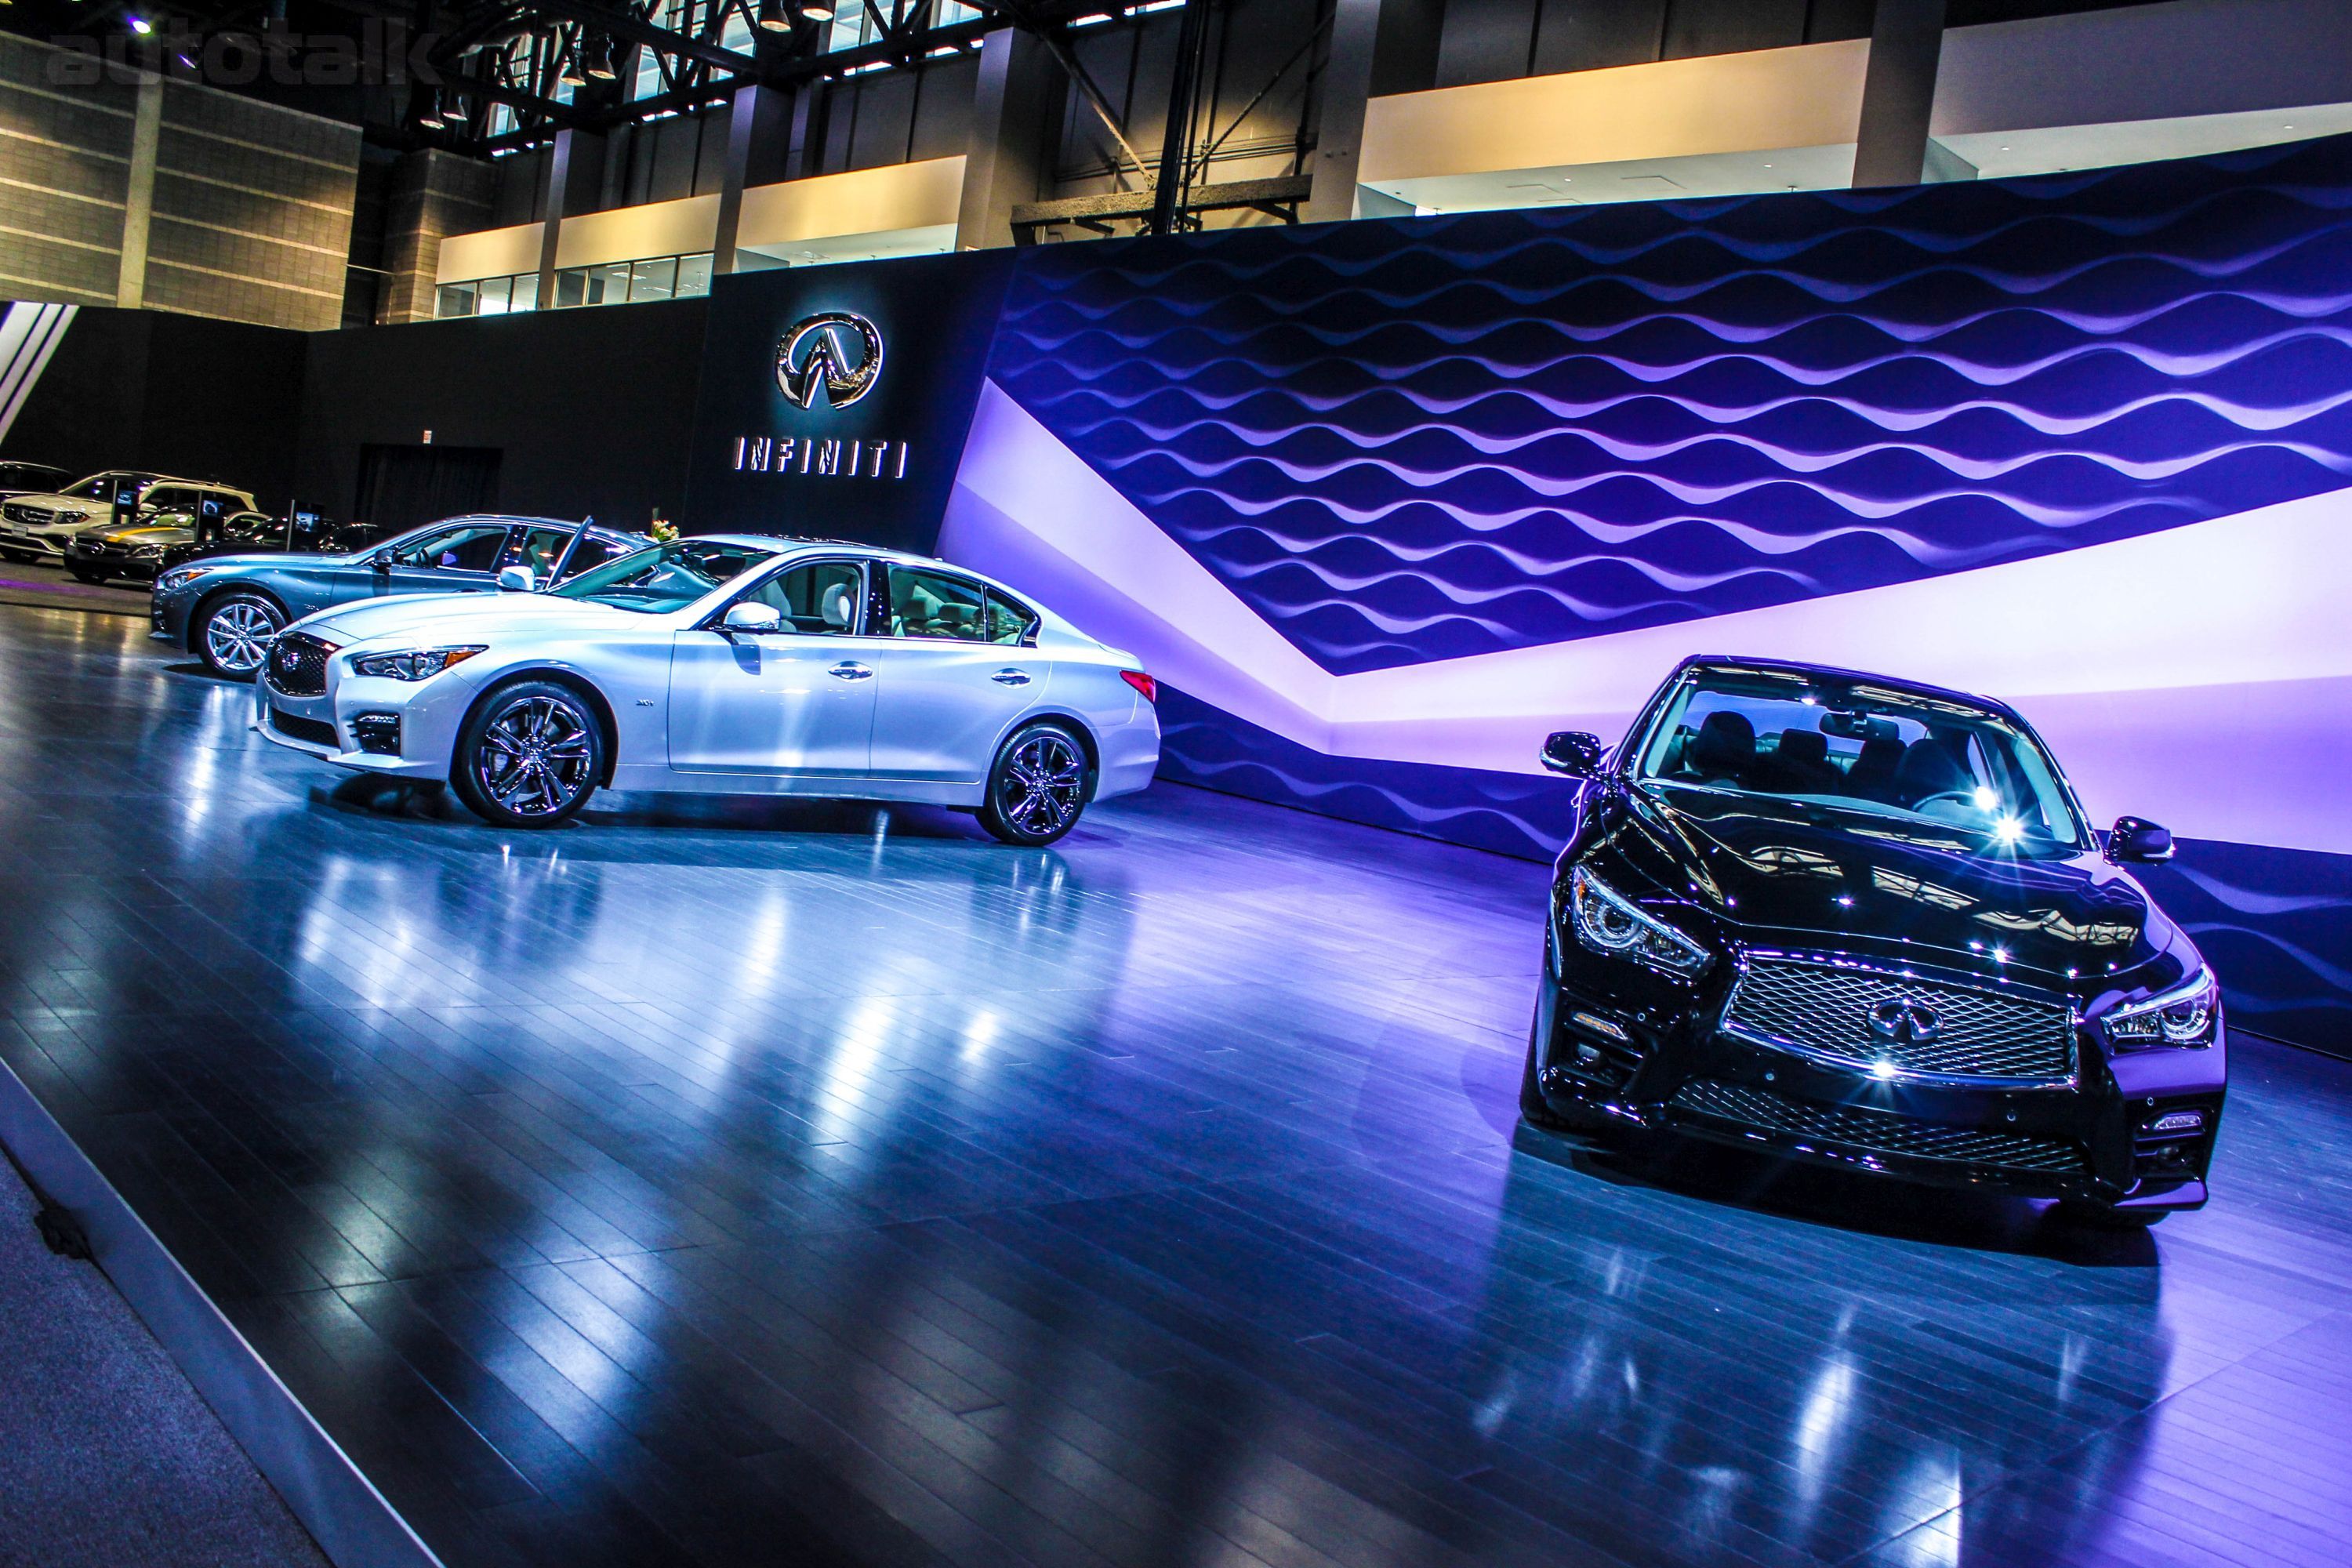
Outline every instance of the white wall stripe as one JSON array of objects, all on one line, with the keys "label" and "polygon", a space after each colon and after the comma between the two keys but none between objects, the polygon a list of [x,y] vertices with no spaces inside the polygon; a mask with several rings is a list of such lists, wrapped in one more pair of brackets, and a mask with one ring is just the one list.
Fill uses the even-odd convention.
[{"label": "white wall stripe", "polygon": [[80,307],[71,305],[13,301],[0,321],[0,442],[4,442],[55,349]]}]

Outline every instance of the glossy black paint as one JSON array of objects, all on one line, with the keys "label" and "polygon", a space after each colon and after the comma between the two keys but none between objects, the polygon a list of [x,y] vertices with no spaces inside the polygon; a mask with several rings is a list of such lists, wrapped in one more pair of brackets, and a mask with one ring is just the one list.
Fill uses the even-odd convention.
[{"label": "glossy black paint", "polygon": [[[1995,1187],[2127,1211],[2200,1206],[2227,1080],[2226,1027],[2217,1015],[2210,1047],[2115,1053],[2095,1022],[2109,1008],[2164,991],[2202,967],[2196,948],[2118,861],[2164,858],[2170,837],[2155,825],[2124,817],[2106,847],[1997,857],[1962,829],[1878,819],[1864,833],[1843,813],[1763,795],[1649,788],[1631,783],[1633,742],[1586,775],[1577,830],[1557,861],[1545,966],[1522,1090],[1522,1111],[1538,1124],[1593,1128],[1618,1125],[1769,1146],[1791,1157],[1871,1169],[1940,1185]],[[2076,1072],[2071,1084],[2030,1089],[1874,1076],[1733,1037],[1721,1025],[1742,965],[1764,955],[1870,968],[1929,983],[2063,1004],[2075,1018]],[[1889,1112],[1934,1127],[2064,1140],[2084,1152],[2086,1172],[2072,1176],[1910,1154],[1686,1113],[1670,1102],[1696,1079],[1743,1086],[1814,1109]],[[1570,909],[1571,875],[1580,866],[1711,952],[1714,962],[1694,981],[1589,948],[1576,935]],[[1977,705],[2032,733],[2022,719],[1999,702],[1882,678],[1763,661],[1702,658],[1679,666],[1628,732],[1638,741],[1686,671],[1698,667],[1796,671]],[[2161,1163],[2134,1143],[2155,1117],[2179,1108],[2204,1112],[2203,1135]]]}]

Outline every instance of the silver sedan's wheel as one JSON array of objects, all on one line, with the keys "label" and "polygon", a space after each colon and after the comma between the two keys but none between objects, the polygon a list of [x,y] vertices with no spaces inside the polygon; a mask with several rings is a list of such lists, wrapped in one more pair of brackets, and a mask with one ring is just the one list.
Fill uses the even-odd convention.
[{"label": "silver sedan's wheel", "polygon": [[995,837],[1011,845],[1035,846],[1052,843],[1074,827],[1093,791],[1092,767],[1079,739],[1059,721],[1045,721],[1024,727],[1007,742],[991,775],[987,798],[979,814],[982,825]]},{"label": "silver sedan's wheel", "polygon": [[256,594],[237,592],[213,602],[202,612],[195,644],[200,658],[214,673],[238,679],[250,678],[262,665],[270,645],[286,623],[284,615],[274,603]]},{"label": "silver sedan's wheel", "polygon": [[498,689],[475,713],[460,740],[450,779],[471,809],[495,824],[520,827],[548,827],[567,819],[579,809],[603,778],[605,743],[600,721],[577,691],[555,682],[525,680]]}]

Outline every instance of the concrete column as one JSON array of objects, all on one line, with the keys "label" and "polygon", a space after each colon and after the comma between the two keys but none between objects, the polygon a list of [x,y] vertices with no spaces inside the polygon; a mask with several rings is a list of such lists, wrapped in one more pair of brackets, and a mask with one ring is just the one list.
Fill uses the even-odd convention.
[{"label": "concrete column", "polygon": [[1853,183],[1858,188],[1920,184],[1927,164],[1929,125],[1938,72],[1947,0],[1876,0]]},{"label": "concrete column", "polygon": [[1066,89],[1066,75],[1044,41],[1032,34],[1009,27],[987,34],[983,40],[970,131],[956,243],[958,250],[1002,247],[1014,243],[1010,219],[1014,205],[1036,200],[1044,191],[1055,104]]},{"label": "concrete column", "polygon": [[747,185],[768,183],[781,174],[781,141],[784,132],[786,96],[775,89],[749,83],[737,89],[730,105],[728,141],[713,250],[713,275],[730,274],[737,269],[737,250],[743,193]]},{"label": "concrete column", "polygon": [[119,263],[117,305],[127,310],[142,307],[163,109],[163,79],[160,74],[142,75],[136,91],[132,141]]},{"label": "concrete column", "polygon": [[602,178],[604,137],[567,128],[558,132],[548,164],[549,173],[536,302],[538,310],[552,309],[555,301],[558,247],[562,219],[593,210]]},{"label": "concrete column", "polygon": [[1313,188],[1299,215],[1302,222],[1339,221],[1364,215],[1358,182],[1366,111],[1370,97],[1433,88],[1444,0],[1337,0],[1328,51],[1320,80],[1316,150],[1310,166]]}]

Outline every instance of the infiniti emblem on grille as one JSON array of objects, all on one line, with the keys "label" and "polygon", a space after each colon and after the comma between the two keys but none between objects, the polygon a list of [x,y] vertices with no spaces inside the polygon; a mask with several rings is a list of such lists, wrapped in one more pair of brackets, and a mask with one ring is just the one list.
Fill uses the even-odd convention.
[{"label": "infiniti emblem on grille", "polygon": [[1926,1004],[1913,999],[1889,999],[1874,1005],[1868,1015],[1868,1033],[1875,1039],[1898,1044],[1931,1044],[1938,1039],[1941,1021],[1936,1011]]}]

